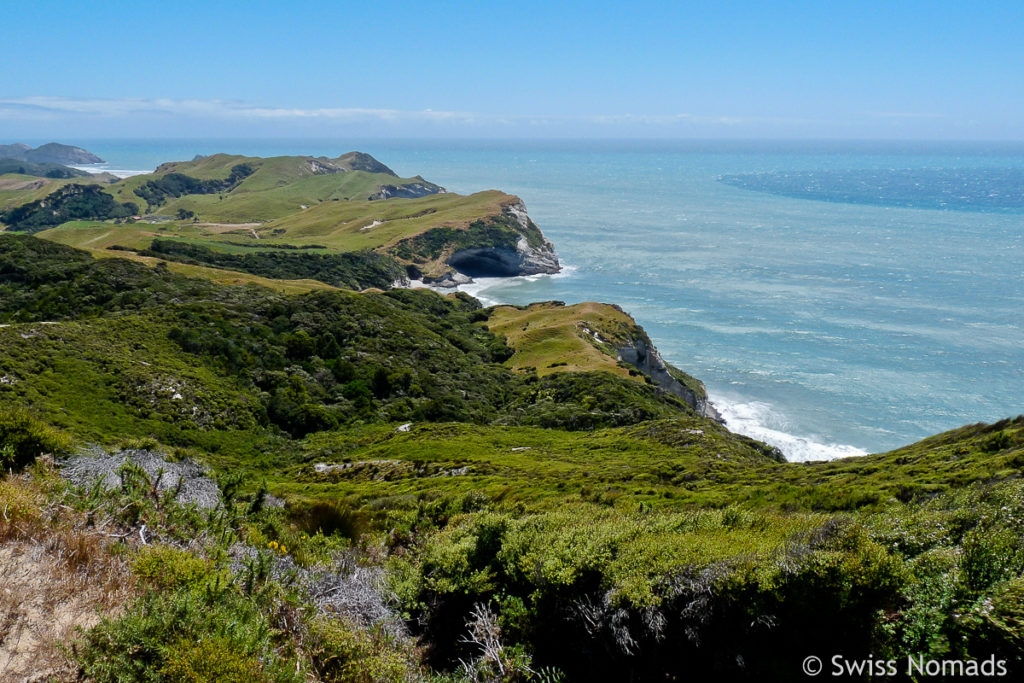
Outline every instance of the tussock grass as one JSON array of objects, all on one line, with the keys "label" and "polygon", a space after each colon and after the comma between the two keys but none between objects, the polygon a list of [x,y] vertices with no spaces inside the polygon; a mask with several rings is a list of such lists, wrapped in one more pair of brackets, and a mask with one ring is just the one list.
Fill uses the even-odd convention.
[{"label": "tussock grass", "polygon": [[59,493],[61,487],[48,465],[39,465],[29,473],[0,479],[0,574],[0,667],[6,680],[45,676],[51,679],[76,680],[77,667],[69,658],[65,645],[71,642],[78,628],[87,628],[99,622],[102,616],[117,614],[136,593],[136,583],[124,554],[118,551],[116,537],[106,526],[94,524],[87,514],[74,511],[62,502]]}]

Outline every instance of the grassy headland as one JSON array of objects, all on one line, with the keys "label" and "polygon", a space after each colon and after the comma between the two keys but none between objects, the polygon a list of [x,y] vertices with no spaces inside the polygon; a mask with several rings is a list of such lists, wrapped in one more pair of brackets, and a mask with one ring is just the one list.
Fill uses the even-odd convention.
[{"label": "grassy headland", "polygon": [[[536,252],[552,258],[554,254],[536,226],[517,213],[522,205],[517,198],[494,190],[467,196],[454,195],[420,177],[400,178],[369,155],[353,152],[334,159],[306,157],[257,158],[223,154],[161,165],[155,172],[108,184],[88,179],[53,180],[23,176],[0,176],[0,219],[9,230],[36,233],[44,238],[83,248],[142,252],[151,257],[289,280],[288,272],[310,272],[306,277],[349,288],[387,287],[396,280],[416,279],[441,280],[455,272],[451,257],[466,249],[497,252],[514,263]],[[345,268],[362,268],[362,275],[343,277],[314,263],[323,255],[345,255]],[[291,249],[281,273],[256,253]],[[187,254],[172,244],[178,242],[191,246]],[[233,259],[220,258],[216,252],[236,253]],[[165,248],[158,254],[153,247],[158,238]]]},{"label": "grassy headland", "polygon": [[[1000,659],[1018,673],[1024,657],[1024,531],[1024,417],[968,426],[886,453],[829,462],[788,463],[763,444],[729,431],[694,407],[704,388],[676,367],[665,370],[691,394],[672,393],[624,351],[650,345],[641,327],[620,309],[603,303],[484,307],[466,295],[402,289],[357,291],[274,276],[341,266],[344,254],[373,254],[427,270],[464,245],[460,232],[501,245],[509,226],[502,193],[376,200],[315,194],[341,176],[365,190],[404,183],[361,156],[332,161],[348,170],[317,174],[307,158],[256,159],[216,155],[103,189],[120,204],[145,184],[178,173],[193,179],[149,186],[159,210],[195,210],[198,218],[126,225],[96,220],[65,223],[34,235],[0,234],[0,459],[0,568],[45,556],[53,567],[36,586],[19,575],[17,589],[41,601],[49,584],[78,576],[103,589],[74,610],[98,609],[103,621],[76,616],[84,629],[64,655],[53,643],[70,632],[55,630],[38,649],[57,675],[98,680],[556,681],[798,678],[802,658],[817,653],[859,658]],[[177,501],[174,486],[130,463],[159,456],[171,464],[200,461],[218,482],[219,500],[203,511]],[[114,487],[66,482],[50,462],[85,452],[123,454]],[[300,197],[275,179],[311,168],[302,196],[323,199],[273,218]],[[0,595],[0,627],[25,630],[28,619]],[[257,224],[212,225],[214,214]],[[265,193],[259,220],[247,204]],[[362,277],[353,261],[342,280]],[[172,198],[176,186],[203,191]],[[520,224],[516,239],[538,239]],[[207,217],[205,204],[227,207]]]}]

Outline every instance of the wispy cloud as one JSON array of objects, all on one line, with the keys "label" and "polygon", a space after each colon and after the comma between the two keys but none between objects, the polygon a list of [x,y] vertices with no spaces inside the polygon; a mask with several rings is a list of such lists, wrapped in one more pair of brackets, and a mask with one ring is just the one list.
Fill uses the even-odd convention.
[{"label": "wispy cloud", "polygon": [[223,99],[103,98],[48,96],[0,97],[0,120],[12,135],[46,136],[59,135],[232,135],[241,134],[272,135],[295,132],[320,134],[425,136],[570,136],[664,136],[673,137],[790,136],[839,135],[872,130],[872,122],[888,121],[891,126],[918,120],[922,126],[949,122],[942,115],[925,112],[871,112],[843,121],[807,118],[695,113],[647,113],[643,112],[559,114],[353,107],[286,107]]},{"label": "wispy cloud", "polygon": [[153,114],[226,119],[319,119],[341,121],[364,121],[368,120],[393,121],[425,120],[470,123],[479,118],[479,114],[454,111],[377,109],[353,107],[323,108],[305,108],[262,106],[237,101],[223,100],[148,98],[99,99],[44,96],[0,98],[0,111],[15,116],[31,113],[70,114],[112,118],[143,114]]},{"label": "wispy cloud", "polygon": [[277,121],[318,121],[342,123],[365,123],[369,122],[401,124],[416,123],[503,127],[538,127],[583,124],[594,126],[668,127],[681,126],[714,126],[731,127],[766,124],[797,124],[803,122],[789,119],[775,119],[732,116],[704,116],[687,113],[667,114],[632,113],[564,115],[489,113],[425,109],[420,110],[350,107],[331,107],[309,108],[266,106],[237,101],[213,99],[128,98],[112,99],[37,96],[33,97],[0,98],[0,118],[17,118],[30,115],[56,117],[68,116],[115,119],[143,115],[170,116],[219,120]]},{"label": "wispy cloud", "polygon": [[896,111],[892,112],[867,112],[867,117],[878,119],[904,120],[939,119],[946,117],[942,114],[931,112],[901,112]]}]

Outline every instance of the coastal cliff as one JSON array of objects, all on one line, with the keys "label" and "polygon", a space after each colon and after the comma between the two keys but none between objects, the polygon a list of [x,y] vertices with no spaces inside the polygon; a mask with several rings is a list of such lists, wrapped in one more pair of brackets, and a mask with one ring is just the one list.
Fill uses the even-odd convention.
[{"label": "coastal cliff", "polygon": [[639,334],[627,344],[618,348],[618,358],[641,371],[652,380],[662,389],[681,398],[700,415],[722,422],[722,416],[709,401],[703,383],[671,366],[666,363],[642,327]]},{"label": "coastal cliff", "polygon": [[518,197],[496,193],[478,193],[495,195],[498,203],[483,217],[472,221],[463,227],[440,226],[401,241],[389,252],[407,266],[410,278],[437,287],[448,288],[471,282],[475,277],[511,277],[525,275],[560,273],[561,266],[552,244],[529,217],[524,203]]},{"label": "coastal cliff", "polygon": [[220,154],[161,164],[154,172],[88,188],[90,202],[79,201],[61,212],[39,210],[66,200],[65,180],[47,180],[28,187],[19,177],[16,191],[0,199],[0,221],[8,230],[39,233],[43,238],[123,257],[129,254],[213,269],[217,279],[226,271],[279,279],[314,280],[330,286],[360,290],[410,286],[415,281],[444,289],[471,282],[473,277],[504,277],[559,272],[561,267],[552,244],[529,217],[520,198],[493,190],[464,196],[452,193],[418,175],[404,179],[367,153],[351,152],[335,157],[287,156],[267,158]]},{"label": "coastal cliff", "polygon": [[517,198],[504,207],[497,221],[512,229],[519,237],[513,242],[455,250],[446,261],[453,269],[469,277],[504,277],[540,274],[554,274],[560,272],[561,266],[552,244],[529,217],[524,203]]},{"label": "coastal cliff", "polygon": [[605,372],[648,385],[678,398],[698,415],[720,422],[722,418],[709,401],[703,382],[665,362],[644,329],[617,305],[589,302],[567,306],[560,301],[534,303],[527,306],[499,306],[489,310],[488,330],[504,335],[515,352],[506,364],[519,370],[531,370],[542,376],[556,373]]}]

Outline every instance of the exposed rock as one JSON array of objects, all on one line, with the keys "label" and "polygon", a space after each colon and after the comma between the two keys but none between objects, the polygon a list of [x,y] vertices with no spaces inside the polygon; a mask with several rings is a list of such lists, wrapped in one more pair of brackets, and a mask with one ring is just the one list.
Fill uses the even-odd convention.
[{"label": "exposed rock", "polygon": [[60,476],[78,486],[89,487],[100,481],[105,488],[112,489],[121,485],[121,477],[119,472],[124,465],[131,463],[143,470],[158,491],[174,490],[177,502],[184,505],[193,504],[200,508],[211,509],[221,505],[220,489],[203,467],[191,461],[168,462],[159,454],[152,451],[137,449],[126,450],[110,455],[98,447],[68,458],[60,463]]},{"label": "exposed rock", "polygon": [[681,398],[696,411],[703,416],[722,422],[722,417],[705,396],[699,394],[672,376],[667,365],[647,335],[644,333],[630,344],[617,349],[619,360],[628,363],[650,377],[660,388]]},{"label": "exposed rock", "polygon": [[333,160],[338,165],[349,170],[384,174],[397,177],[397,174],[391,169],[368,154],[356,151],[352,151],[342,155]]},{"label": "exposed rock", "polygon": [[384,200],[394,198],[416,198],[436,194],[447,193],[446,189],[442,187],[421,179],[419,181],[403,185],[382,185],[378,186],[377,191],[368,197],[369,200]]},{"label": "exposed rock", "polygon": [[[540,274],[552,274],[560,272],[561,268],[557,255],[551,242],[547,240],[528,216],[525,205],[519,200],[505,206],[502,215],[517,228],[521,235],[514,248],[489,246],[464,249],[455,252],[448,258],[448,264],[454,269],[471,277],[505,277]],[[534,245],[527,235],[534,236]]]},{"label": "exposed rock", "polygon": [[311,158],[306,160],[306,168],[312,175],[326,175],[346,172],[348,169],[337,166],[332,161],[325,158],[319,158],[317,159]]},{"label": "exposed rock", "polygon": [[473,278],[460,272],[449,272],[440,278],[434,279],[424,278],[423,283],[434,287],[447,288],[453,288],[465,284],[469,284],[473,282]]}]

